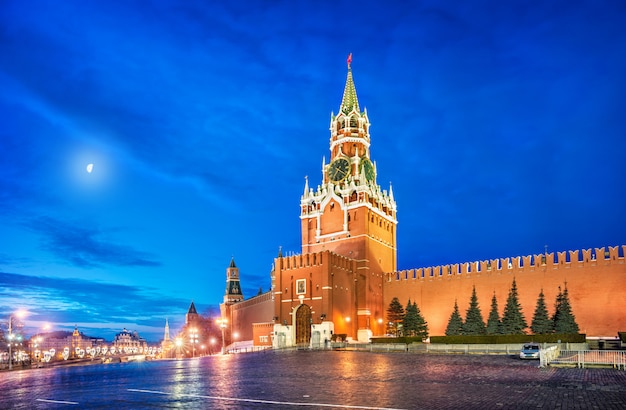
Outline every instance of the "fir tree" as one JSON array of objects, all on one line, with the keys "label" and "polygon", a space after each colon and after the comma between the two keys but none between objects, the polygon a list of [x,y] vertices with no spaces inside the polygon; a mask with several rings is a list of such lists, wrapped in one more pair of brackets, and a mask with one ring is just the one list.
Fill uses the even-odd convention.
[{"label": "fir tree", "polygon": [[571,307],[568,294],[567,285],[565,284],[564,292],[561,292],[560,286],[555,305],[555,312],[553,317],[554,329],[556,333],[563,334],[579,333],[579,327],[575,320]]},{"label": "fir tree", "polygon": [[531,326],[531,330],[533,334],[543,334],[552,333],[554,329],[554,322],[550,319],[545,302],[545,298],[542,289],[537,300],[536,307],[532,321]]},{"label": "fir tree", "polygon": [[502,323],[502,330],[504,334],[525,334],[524,330],[527,326],[518,298],[516,283],[514,278],[512,284],[506,303],[501,323]]},{"label": "fir tree", "polygon": [[427,324],[424,319],[415,301],[411,304],[410,299],[407,305],[406,310],[403,322],[403,331],[405,336],[416,336],[420,337],[424,339],[428,337],[428,329]]},{"label": "fir tree", "polygon": [[553,323],[553,328],[557,320],[557,316],[558,316],[561,309],[562,301],[563,297],[563,293],[560,286],[559,285],[558,290],[559,290],[555,301],[555,307],[554,312],[551,318],[551,319]]},{"label": "fir tree", "polygon": [[405,314],[402,322],[403,336],[414,336],[417,325],[417,312],[413,308],[413,306],[409,298],[407,305],[405,309]]},{"label": "fir tree", "polygon": [[455,299],[454,309],[451,315],[445,332],[446,336],[459,335],[463,335],[463,320],[459,312],[458,305]]},{"label": "fir tree", "polygon": [[398,336],[398,330],[402,322],[405,315],[404,309],[399,301],[398,297],[394,297],[391,302],[387,310],[387,314],[388,332]]},{"label": "fir tree", "polygon": [[468,335],[482,335],[486,333],[486,327],[482,315],[481,311],[478,305],[478,301],[476,293],[475,286],[474,286],[468,310],[466,312],[466,317],[465,322],[463,326],[463,334]]},{"label": "fir tree", "polygon": [[420,310],[416,303],[417,302],[413,302],[413,310],[416,312],[417,316],[416,336],[418,336],[422,338],[422,340],[428,338],[428,327],[427,323],[422,315]]},{"label": "fir tree", "polygon": [[501,329],[501,324],[496,296],[495,291],[492,298],[491,307],[486,328],[486,333],[490,335],[502,334]]}]

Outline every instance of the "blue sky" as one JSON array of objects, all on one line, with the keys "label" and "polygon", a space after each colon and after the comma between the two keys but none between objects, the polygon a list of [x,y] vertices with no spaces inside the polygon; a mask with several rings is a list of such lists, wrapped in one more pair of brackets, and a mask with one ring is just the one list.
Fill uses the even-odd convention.
[{"label": "blue sky", "polygon": [[269,272],[280,245],[286,253],[300,253],[299,200],[307,175],[313,187],[320,183],[322,158],[329,156],[329,114],[338,110],[346,77],[346,56],[353,52],[352,68],[361,108],[366,107],[371,123],[372,157],[378,164],[378,183],[387,190],[391,181],[398,206],[398,263],[403,269],[544,252],[626,244],[626,120],[626,5],[623,1],[567,2],[514,1],[432,2],[261,1],[231,2],[187,1],[5,1],[0,11],[0,316],[22,307],[30,312],[24,323],[31,332],[50,322],[54,331],[79,326],[86,334],[110,338],[124,326],[157,341],[167,316],[174,331],[181,326],[191,299],[202,313],[222,302],[226,269],[233,255],[240,270],[245,297],[270,288]]}]

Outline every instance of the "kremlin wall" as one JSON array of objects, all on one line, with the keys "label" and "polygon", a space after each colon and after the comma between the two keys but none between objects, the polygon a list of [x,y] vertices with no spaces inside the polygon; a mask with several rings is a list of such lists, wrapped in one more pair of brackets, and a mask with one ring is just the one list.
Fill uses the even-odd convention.
[{"label": "kremlin wall", "polygon": [[[581,332],[590,337],[615,337],[617,332],[626,329],[626,315],[623,311],[623,303],[626,290],[626,245],[612,247],[543,254],[505,258],[405,270],[385,274],[381,286],[382,305],[373,314],[372,326],[374,335],[384,335],[384,326],[377,326],[379,319],[386,319],[386,309],[396,296],[404,307],[409,300],[416,301],[424,318],[428,323],[430,335],[443,335],[456,300],[463,318],[469,305],[472,289],[475,285],[483,318],[486,322],[492,298],[495,293],[501,317],[514,277],[516,281],[520,305],[527,322],[530,327],[539,293],[543,290],[549,314],[553,314],[555,301],[559,290],[567,286],[572,309]],[[313,271],[321,269],[323,265],[339,266],[338,259],[345,264],[350,259],[330,253],[331,263],[324,264],[323,252],[319,254],[294,255],[275,259],[276,265],[282,265],[285,270],[304,268]],[[315,305],[314,300],[335,300],[347,305],[354,304],[350,280],[341,280],[338,290],[343,293],[331,298],[314,295],[310,298]],[[331,320],[339,325],[342,319],[338,316]],[[319,307],[319,311],[333,311],[329,307]],[[297,306],[298,300],[293,300],[289,307]],[[259,313],[260,306],[256,305],[254,309]],[[351,310],[347,306],[343,311]]]},{"label": "kremlin wall", "polygon": [[527,324],[531,324],[539,293],[543,290],[549,314],[554,313],[554,303],[560,287],[567,285],[572,309],[581,332],[589,337],[615,337],[618,331],[626,330],[626,314],[623,309],[626,286],[626,267],[625,260],[626,246],[563,252],[551,253],[520,257],[507,258],[415,269],[389,273],[383,287],[384,303],[387,307],[394,296],[398,298],[404,306],[409,299],[417,302],[423,316],[428,323],[430,335],[444,335],[456,299],[463,318],[469,305],[473,286],[475,286],[483,318],[486,322],[494,292],[497,300],[501,317],[512,282],[515,277],[520,302]]}]

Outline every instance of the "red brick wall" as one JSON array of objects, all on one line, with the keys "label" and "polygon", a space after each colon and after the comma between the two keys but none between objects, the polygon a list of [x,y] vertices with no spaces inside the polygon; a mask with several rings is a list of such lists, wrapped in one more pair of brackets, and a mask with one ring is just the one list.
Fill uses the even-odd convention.
[{"label": "red brick wall", "polygon": [[274,314],[274,307],[271,292],[268,292],[261,295],[231,305],[230,312],[230,320],[232,325],[231,330],[239,334],[236,339],[233,333],[231,342],[238,340],[253,340],[253,332],[252,323],[272,322]]},{"label": "red brick wall", "polygon": [[555,299],[560,285],[562,289],[566,281],[574,315],[582,333],[592,336],[613,336],[626,329],[626,315],[623,308],[626,292],[626,265],[623,257],[626,246],[622,246],[622,251],[620,256],[617,247],[606,249],[586,250],[581,253],[574,251],[568,254],[561,251],[556,259],[554,254],[548,254],[546,263],[542,264],[542,255],[524,257],[519,260],[508,258],[490,261],[492,269],[488,270],[488,261],[479,262],[480,270],[473,264],[465,264],[424,268],[390,274],[384,285],[384,303],[387,307],[393,297],[398,297],[404,306],[409,299],[416,301],[428,324],[430,335],[443,335],[456,299],[463,318],[468,307],[473,285],[475,286],[484,321],[488,317],[492,297],[495,291],[501,317],[513,278],[516,280],[520,302],[527,322],[530,327],[539,293],[543,289],[549,314],[553,313]]},{"label": "red brick wall", "polygon": [[273,325],[274,327],[273,321],[269,323],[256,323],[252,324],[253,340],[253,346],[272,346],[272,341]]}]

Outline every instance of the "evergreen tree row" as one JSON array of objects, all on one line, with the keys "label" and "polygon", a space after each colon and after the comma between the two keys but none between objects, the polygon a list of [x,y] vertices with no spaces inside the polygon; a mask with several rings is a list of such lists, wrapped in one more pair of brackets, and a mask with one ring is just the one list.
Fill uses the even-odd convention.
[{"label": "evergreen tree row", "polygon": [[428,326],[417,305],[416,302],[411,303],[410,298],[407,304],[406,309],[402,306],[398,298],[394,297],[391,302],[387,310],[387,333],[399,336],[411,336],[420,337],[424,339],[428,338]]},{"label": "evergreen tree row", "polygon": [[[528,327],[519,301],[516,283],[514,278],[508,295],[502,318],[500,318],[495,291],[492,299],[491,306],[486,325],[483,319],[474,286],[471,297],[464,321],[461,315],[456,301],[445,332],[446,336],[455,335],[474,335],[523,334]],[[578,333],[579,329],[572,311],[566,284],[563,291],[559,285],[559,292],[556,298],[554,314],[550,317],[546,306],[543,290],[539,294],[535,311],[530,328],[531,332],[535,334],[558,333]]]}]

